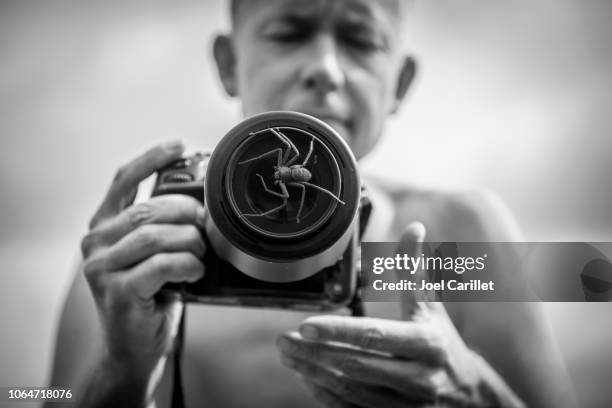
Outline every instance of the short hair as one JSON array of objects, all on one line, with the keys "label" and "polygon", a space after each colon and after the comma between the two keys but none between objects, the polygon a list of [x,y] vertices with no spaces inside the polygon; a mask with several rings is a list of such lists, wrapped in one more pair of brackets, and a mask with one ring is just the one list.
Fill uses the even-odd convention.
[{"label": "short hair", "polygon": [[[235,28],[238,20],[239,14],[244,4],[248,2],[254,0],[230,0],[229,4],[230,22],[232,27]],[[398,14],[402,20],[408,13],[408,10],[412,7],[415,0],[398,0],[398,5],[399,7]]]}]

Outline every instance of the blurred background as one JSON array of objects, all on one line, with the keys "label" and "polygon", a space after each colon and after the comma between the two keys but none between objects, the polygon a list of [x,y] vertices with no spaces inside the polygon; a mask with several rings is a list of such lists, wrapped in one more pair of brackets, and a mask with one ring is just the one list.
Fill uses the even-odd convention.
[{"label": "blurred background", "polygon": [[[0,386],[33,386],[47,383],[55,328],[82,234],[118,166],[157,142],[181,138],[194,149],[213,145],[240,117],[238,104],[224,96],[210,57],[212,35],[228,27],[224,0],[129,1],[0,1],[0,328]],[[467,0],[424,0],[416,3],[409,41],[420,64],[419,76],[406,104],[389,126],[386,139],[363,164],[369,171],[410,183],[445,188],[488,187],[499,193],[517,217],[528,240],[612,241],[612,122],[609,111],[612,104],[612,1],[528,0],[513,1]],[[612,306],[547,304],[546,311],[584,406],[609,406],[612,395],[608,380],[612,374]],[[394,163],[392,172],[383,164]]]}]

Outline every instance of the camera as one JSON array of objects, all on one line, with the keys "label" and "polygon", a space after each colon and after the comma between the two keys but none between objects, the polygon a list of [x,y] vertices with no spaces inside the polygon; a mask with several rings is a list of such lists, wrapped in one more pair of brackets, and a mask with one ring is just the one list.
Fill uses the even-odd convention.
[{"label": "camera", "polygon": [[179,160],[160,170],[152,195],[171,194],[186,194],[199,200],[207,209],[203,234],[208,250],[204,257],[205,277],[194,283],[168,283],[162,291],[179,292],[185,301],[229,305],[271,307],[318,311],[350,306],[359,299],[359,238],[366,225],[370,207],[361,185],[355,158],[343,139],[327,124],[311,116],[295,112],[281,111],[260,114],[246,119],[230,130],[219,142],[212,153],[199,153]]}]

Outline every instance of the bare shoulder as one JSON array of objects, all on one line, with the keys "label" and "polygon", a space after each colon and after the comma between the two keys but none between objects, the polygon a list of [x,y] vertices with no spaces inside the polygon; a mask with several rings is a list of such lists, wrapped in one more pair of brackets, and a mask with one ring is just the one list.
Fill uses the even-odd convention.
[{"label": "bare shoulder", "polygon": [[[368,177],[367,182],[371,185],[377,194],[382,194],[393,203],[394,215],[394,226],[401,228],[412,221],[420,221],[425,225],[427,232],[427,241],[434,242],[446,241],[463,242],[470,242],[519,241],[521,236],[518,226],[508,207],[497,194],[489,190],[475,188],[461,191],[421,188]],[[398,237],[395,230],[393,239]]]}]

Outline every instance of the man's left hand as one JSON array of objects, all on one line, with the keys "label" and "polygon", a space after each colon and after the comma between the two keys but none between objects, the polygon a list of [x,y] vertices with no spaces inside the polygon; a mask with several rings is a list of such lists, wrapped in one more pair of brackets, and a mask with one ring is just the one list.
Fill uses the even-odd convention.
[{"label": "man's left hand", "polygon": [[[329,407],[383,407],[388,408],[412,406],[460,406],[465,407],[498,406],[509,407],[524,406],[485,360],[466,346],[440,302],[417,302],[412,296],[402,299],[403,321],[341,316],[319,316],[306,319],[297,332],[289,332],[279,336],[278,343],[284,364],[298,373],[317,400]],[[419,224],[408,226],[397,251],[414,255],[420,253],[420,244],[424,237],[424,228]]]}]

